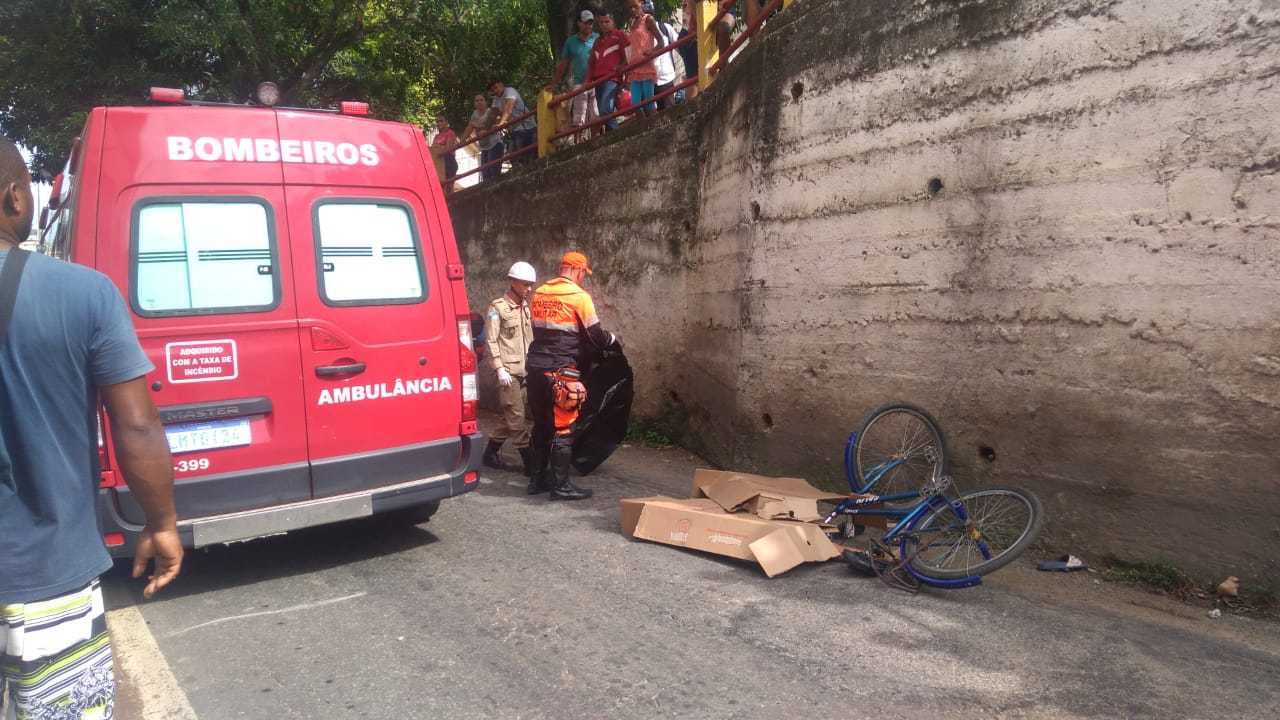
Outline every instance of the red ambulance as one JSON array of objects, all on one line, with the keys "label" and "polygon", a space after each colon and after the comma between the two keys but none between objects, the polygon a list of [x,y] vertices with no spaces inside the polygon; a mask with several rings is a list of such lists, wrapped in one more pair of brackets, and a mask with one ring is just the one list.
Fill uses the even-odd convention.
[{"label": "red ambulance", "polygon": [[[173,453],[180,527],[186,545],[201,547],[382,513],[423,522],[444,499],[475,489],[483,439],[476,426],[476,364],[461,262],[439,182],[422,133],[410,124],[369,120],[363,103],[343,103],[340,112],[187,102],[180,90],[152,89],[152,106],[94,108],[54,189],[54,207],[43,220],[42,246],[54,256],[98,269],[114,280],[130,307],[141,343],[157,369],[147,378]],[[107,544],[118,555],[129,555],[145,517],[116,470],[108,422],[99,417],[100,519]]]}]

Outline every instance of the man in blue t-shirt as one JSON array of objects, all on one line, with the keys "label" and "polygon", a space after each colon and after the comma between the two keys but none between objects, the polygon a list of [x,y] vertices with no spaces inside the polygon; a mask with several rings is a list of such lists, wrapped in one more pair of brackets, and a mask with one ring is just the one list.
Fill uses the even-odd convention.
[{"label": "man in blue t-shirt", "polygon": [[[573,89],[577,90],[585,84],[591,50],[599,36],[594,31],[594,14],[589,10],[582,10],[577,21],[577,33],[568,37],[563,46],[560,59],[556,67],[553,80],[546,88],[554,93],[559,86],[567,69],[572,68]],[[580,93],[572,98],[571,111],[571,122],[573,127],[578,128],[595,120],[598,116],[594,93],[589,91]]]},{"label": "man in blue t-shirt", "polygon": [[0,137],[0,695],[6,690],[18,717],[111,717],[113,701],[112,658],[98,576],[112,565],[99,530],[96,505],[97,467],[96,417],[100,398],[107,408],[119,471],[145,512],[146,524],[137,541],[133,575],[139,578],[153,558],[156,564],[143,593],[148,598],[177,577],[183,556],[173,498],[173,469],[166,438],[144,378],[153,368],[140,346],[118,289],[99,272],[17,249],[30,231],[34,210],[28,170],[15,144]]},{"label": "man in blue t-shirt", "polygon": [[[493,104],[497,117],[493,125],[498,128],[524,116],[524,119],[513,123],[508,130],[511,140],[511,153],[529,146],[535,142],[536,126],[535,116],[530,111],[516,88],[507,86],[501,80],[495,80],[489,84],[489,92],[494,97]],[[517,162],[524,162],[537,157],[532,151],[514,159]]]}]

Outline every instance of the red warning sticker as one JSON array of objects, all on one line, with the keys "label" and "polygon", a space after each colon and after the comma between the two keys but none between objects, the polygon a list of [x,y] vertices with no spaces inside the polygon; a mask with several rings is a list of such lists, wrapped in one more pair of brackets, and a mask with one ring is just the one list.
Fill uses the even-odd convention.
[{"label": "red warning sticker", "polygon": [[229,339],[219,340],[168,343],[165,348],[167,370],[169,381],[176,384],[185,383],[232,380],[238,377],[238,360],[235,340]]}]

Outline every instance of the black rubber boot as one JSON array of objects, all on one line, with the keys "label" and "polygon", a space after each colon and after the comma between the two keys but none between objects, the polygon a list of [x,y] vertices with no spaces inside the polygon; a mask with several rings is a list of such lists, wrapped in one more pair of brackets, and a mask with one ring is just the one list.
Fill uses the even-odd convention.
[{"label": "black rubber boot", "polygon": [[594,491],[576,486],[571,479],[571,466],[572,452],[571,447],[553,447],[550,465],[551,485],[550,500],[562,500],[567,501],[589,499]]},{"label": "black rubber boot", "polygon": [[525,447],[522,451],[522,459],[527,458],[526,466],[529,479],[527,494],[532,496],[550,491],[551,485],[547,478],[548,472],[545,453],[539,453]]},{"label": "black rubber boot", "polygon": [[547,479],[548,470],[543,470],[542,472],[534,474],[530,479],[527,488],[527,494],[532,496],[548,492],[551,488],[551,484]]},{"label": "black rubber boot", "polygon": [[529,447],[523,448],[516,448],[521,458],[523,467],[523,474],[527,477],[532,477],[532,455]]},{"label": "black rubber boot", "polygon": [[488,467],[500,470],[508,470],[508,467],[503,464],[499,454],[503,441],[491,439],[488,444],[482,456],[482,464]]}]

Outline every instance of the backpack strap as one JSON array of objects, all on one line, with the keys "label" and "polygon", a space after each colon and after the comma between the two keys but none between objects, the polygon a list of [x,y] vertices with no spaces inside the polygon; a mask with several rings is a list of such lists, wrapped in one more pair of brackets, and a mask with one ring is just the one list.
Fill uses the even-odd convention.
[{"label": "backpack strap", "polygon": [[6,335],[13,313],[21,276],[29,255],[28,251],[15,247],[7,253],[0,275],[0,346],[4,345]]},{"label": "backpack strap", "polygon": [[666,47],[672,43],[667,31],[667,24],[655,18],[655,23],[659,30],[658,35],[660,42],[659,47]]}]

